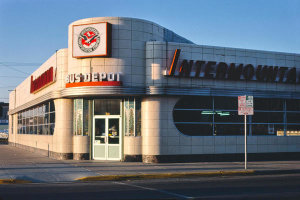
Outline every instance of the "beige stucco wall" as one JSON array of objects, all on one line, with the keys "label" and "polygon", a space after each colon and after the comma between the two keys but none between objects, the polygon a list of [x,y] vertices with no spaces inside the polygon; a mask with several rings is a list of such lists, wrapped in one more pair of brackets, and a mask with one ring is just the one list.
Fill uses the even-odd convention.
[{"label": "beige stucco wall", "polygon": [[55,107],[55,127],[53,136],[51,135],[43,135],[21,134],[17,134],[17,114],[13,115],[14,119],[13,124],[14,122],[14,135],[9,131],[9,142],[19,144],[44,150],[59,153],[73,153],[73,142],[72,138],[73,134],[72,132],[73,130],[72,125],[73,127],[73,103],[72,99],[54,99]]}]

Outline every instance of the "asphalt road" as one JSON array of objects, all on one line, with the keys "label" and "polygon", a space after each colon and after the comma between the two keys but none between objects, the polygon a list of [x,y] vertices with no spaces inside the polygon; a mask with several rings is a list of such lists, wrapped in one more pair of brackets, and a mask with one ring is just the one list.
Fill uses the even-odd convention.
[{"label": "asphalt road", "polygon": [[166,179],[140,180],[113,182],[114,181],[92,182],[86,182],[46,183],[37,183],[9,185],[0,185],[0,200],[23,199],[37,200],[44,199],[67,200],[112,199],[126,199],[130,200],[141,199],[232,199],[300,199],[300,174],[291,174],[289,175],[248,176],[228,177],[203,177],[184,179]]}]

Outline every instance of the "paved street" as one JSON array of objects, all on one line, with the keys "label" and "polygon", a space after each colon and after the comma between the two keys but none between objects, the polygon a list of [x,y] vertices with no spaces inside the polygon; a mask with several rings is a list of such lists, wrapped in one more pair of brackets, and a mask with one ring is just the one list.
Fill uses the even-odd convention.
[{"label": "paved street", "polygon": [[300,199],[300,174],[294,174],[292,175],[243,176],[235,177],[204,177],[184,179],[163,179],[141,180],[115,182],[111,181],[78,183],[45,183],[37,184],[33,183],[27,184],[5,185],[0,185],[0,200],[13,200],[24,199],[37,200],[44,199],[48,200],[57,199],[69,200],[94,199],[126,199],[130,200],[141,199],[285,199]]},{"label": "paved street", "polygon": [[[244,162],[210,162],[188,163],[170,163],[148,164],[137,162],[122,162],[100,161],[96,161],[86,160],[82,161],[68,160],[62,161],[49,158],[36,153],[29,152],[18,148],[6,145],[0,145],[0,179],[18,179],[27,180],[38,183],[68,182],[81,177],[105,175],[119,175],[142,174],[172,173],[189,172],[211,172],[223,170],[224,171],[242,171],[244,168]],[[248,166],[249,169],[266,172],[268,171],[273,172],[273,170],[287,171],[287,173],[291,173],[300,172],[300,161],[269,161],[267,162],[250,162]]]}]

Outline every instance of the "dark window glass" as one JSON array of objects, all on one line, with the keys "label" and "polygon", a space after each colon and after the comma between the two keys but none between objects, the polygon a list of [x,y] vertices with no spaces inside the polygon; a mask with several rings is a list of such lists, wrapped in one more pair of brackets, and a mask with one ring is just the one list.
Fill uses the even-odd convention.
[{"label": "dark window glass", "polygon": [[257,110],[262,110],[279,111],[283,111],[284,100],[280,99],[258,98],[254,98],[254,109]]},{"label": "dark window glass", "polygon": [[50,101],[50,112],[54,112],[55,110],[55,108],[54,101]]},{"label": "dark window glass", "polygon": [[287,123],[300,123],[300,112],[298,113],[291,113],[287,112]]},{"label": "dark window glass", "polygon": [[284,113],[282,112],[261,112],[257,111],[257,113],[256,111],[252,117],[252,123],[283,123],[284,121]]},{"label": "dark window glass", "polygon": [[49,122],[49,114],[47,112],[44,116],[44,124],[48,124]]},{"label": "dark window glass", "polygon": [[190,110],[174,110],[173,112],[173,116],[174,122],[212,122],[213,118],[213,113],[212,111],[208,111]]},{"label": "dark window glass", "polygon": [[33,126],[33,134],[37,134],[37,126]]},{"label": "dark window glass", "polygon": [[290,100],[286,100],[286,104],[288,112],[289,111],[300,111],[300,101],[299,99],[295,100],[297,99],[288,99]]},{"label": "dark window glass", "polygon": [[135,99],[135,109],[136,119],[136,123],[135,132],[136,136],[140,136],[141,134],[141,100],[139,99]]},{"label": "dark window glass", "polygon": [[38,128],[37,132],[38,130],[38,135],[42,135],[42,133],[43,129],[42,131],[43,127],[44,126],[40,125],[39,124]]},{"label": "dark window glass", "polygon": [[[220,136],[221,135],[244,135],[244,125],[242,124],[215,124],[214,135]],[[248,127],[247,133],[249,136],[249,125]]]},{"label": "dark window glass", "polygon": [[187,134],[185,135],[196,136],[207,136],[212,135],[212,130],[213,132],[212,125],[213,124],[176,124],[177,129],[182,133]]},{"label": "dark window glass", "polygon": [[243,122],[244,117],[240,115],[239,116],[237,111],[215,111],[214,117],[215,122]]},{"label": "dark window glass", "polygon": [[252,124],[252,135],[278,135],[284,132],[284,126],[280,124]]},{"label": "dark window glass", "polygon": [[50,113],[50,123],[55,123],[55,113]]},{"label": "dark window glass", "polygon": [[54,126],[54,124],[50,124],[50,135],[53,135],[54,131],[55,124]]},{"label": "dark window glass", "polygon": [[214,107],[215,109],[230,110],[237,110],[238,108],[238,98],[236,97],[225,97],[221,96],[223,97],[216,96],[218,97],[214,97]]},{"label": "dark window glass", "polygon": [[204,97],[185,97],[178,101],[176,104],[175,108],[178,109],[212,109],[212,97],[202,96]]},{"label": "dark window glass", "polygon": [[118,99],[96,99],[98,100],[94,100],[94,114],[97,115],[120,115],[120,100]]},{"label": "dark window glass", "polygon": [[49,111],[49,104],[51,103],[46,103],[45,106],[45,113],[48,113]]}]

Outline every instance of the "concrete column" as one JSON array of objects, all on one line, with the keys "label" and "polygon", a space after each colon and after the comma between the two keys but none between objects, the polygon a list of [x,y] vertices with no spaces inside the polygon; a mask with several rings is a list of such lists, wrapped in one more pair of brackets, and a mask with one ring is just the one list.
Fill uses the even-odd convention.
[{"label": "concrete column", "polygon": [[71,99],[56,99],[54,100],[55,108],[55,128],[53,138],[53,153],[53,157],[55,157],[59,159],[71,159],[73,155],[73,100]]},{"label": "concrete column", "polygon": [[165,120],[165,116],[167,115],[167,111],[164,102],[167,98],[159,97],[148,97],[142,100],[142,146],[143,162],[149,163],[150,162],[158,162],[158,155],[161,155],[162,151],[162,142],[161,144],[162,138],[162,132],[163,128],[167,125],[167,120]]}]

